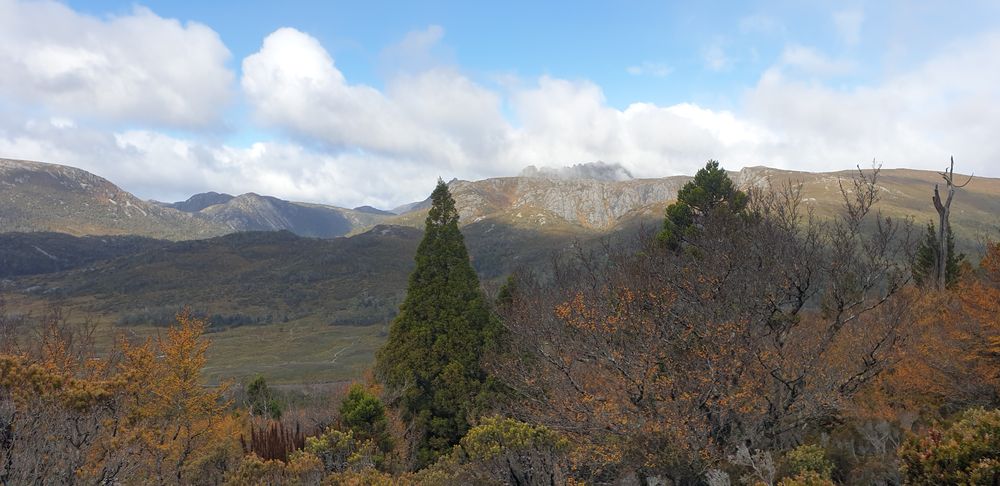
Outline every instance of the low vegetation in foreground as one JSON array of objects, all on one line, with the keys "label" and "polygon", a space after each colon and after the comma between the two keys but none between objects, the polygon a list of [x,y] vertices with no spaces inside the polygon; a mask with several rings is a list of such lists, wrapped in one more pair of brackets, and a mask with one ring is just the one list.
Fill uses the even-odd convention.
[{"label": "low vegetation in foreground", "polygon": [[[954,251],[947,213],[927,231],[878,212],[878,170],[864,171],[842,185],[843,209],[835,219],[820,219],[801,206],[801,188],[793,184],[744,192],[712,161],[680,193],[658,234],[561,259],[549,267],[516,271],[494,298],[487,298],[470,264],[452,197],[443,183],[435,190],[404,303],[388,330],[388,341],[363,382],[305,390],[269,385],[263,376],[206,388],[207,321],[187,312],[149,338],[122,336],[109,352],[94,352],[92,326],[68,324],[57,311],[33,318],[0,312],[0,483],[5,484],[617,484],[727,485],[922,484],[999,484],[1000,475],[1000,244],[990,243],[976,266]],[[944,191],[955,189],[946,172]]]}]

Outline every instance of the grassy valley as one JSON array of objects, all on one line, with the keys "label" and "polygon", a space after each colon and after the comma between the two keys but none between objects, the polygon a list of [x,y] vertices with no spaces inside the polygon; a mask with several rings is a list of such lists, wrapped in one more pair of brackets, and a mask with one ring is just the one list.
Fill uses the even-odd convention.
[{"label": "grassy valley", "polygon": [[[184,305],[209,319],[212,342],[206,373],[213,382],[264,373],[277,383],[306,383],[355,379],[372,362],[375,350],[384,342],[386,328],[402,300],[422,231],[405,226],[380,226],[349,238],[323,239],[300,237],[288,232],[248,232],[195,241],[170,242],[137,238],[134,246],[85,258],[96,242],[118,240],[37,233],[3,235],[9,241],[19,242],[6,251],[14,262],[15,249],[38,261],[33,273],[53,272],[9,278],[1,289],[15,309],[40,315],[51,305],[61,306],[73,320],[96,319],[103,344],[110,344],[113,335],[146,336],[162,331]],[[486,220],[466,226],[464,230],[474,266],[490,287],[519,266],[542,267],[555,253],[597,244],[603,235],[570,231],[563,234],[542,233],[500,221]],[[61,255],[61,248],[84,248],[75,264],[66,268],[51,266],[49,258],[35,250],[36,246]]]}]

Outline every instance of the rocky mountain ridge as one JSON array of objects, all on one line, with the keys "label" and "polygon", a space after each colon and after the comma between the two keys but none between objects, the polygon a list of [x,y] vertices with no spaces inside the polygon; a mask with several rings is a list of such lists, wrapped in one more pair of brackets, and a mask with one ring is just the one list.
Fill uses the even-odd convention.
[{"label": "rocky mountain ridge", "polygon": [[568,223],[592,230],[607,230],[618,224],[630,214],[645,207],[675,199],[677,192],[691,177],[678,176],[659,179],[635,179],[623,181],[605,181],[593,179],[548,179],[529,177],[496,178],[473,182],[455,181],[450,186],[462,219],[467,224],[504,212],[524,215],[533,211],[547,212]]},{"label": "rocky mountain ridge", "polygon": [[341,236],[370,227],[392,215],[323,205],[285,201],[277,198],[249,193],[238,196],[213,192],[197,194],[183,202],[167,203],[141,200],[107,180],[84,170],[62,165],[0,158],[0,232],[51,231],[80,236],[91,235],[132,235],[171,240],[184,240],[208,238],[241,231],[269,231],[288,230],[301,236],[328,238]]},{"label": "rocky mountain ridge", "polygon": [[[103,178],[79,169],[59,165],[0,159],[0,232],[21,231],[52,231],[78,235],[133,235],[172,240],[201,239],[235,232],[288,230],[301,236],[328,238],[361,233],[380,223],[422,228],[428,204],[424,201],[403,205],[390,212],[368,207],[349,209],[326,205],[294,202],[252,193],[235,196],[217,193],[202,193],[182,202],[167,204],[142,201]],[[449,183],[464,225],[499,223],[508,228],[518,228],[545,233],[586,235],[611,232],[638,222],[655,224],[662,219],[663,209],[691,177],[679,176],[651,179],[608,180],[600,177],[552,177],[538,175],[494,178],[476,181],[453,180]],[[821,215],[834,215],[841,203],[840,184],[856,175],[856,171],[813,173],[750,166],[730,175],[743,188],[777,186],[787,183],[802,183],[802,204]],[[928,199],[940,176],[936,172],[889,168],[881,172],[882,210],[888,215],[913,218],[919,223],[932,220],[934,213]],[[953,225],[969,238],[997,236],[1000,225],[1000,179],[976,177],[957,197],[953,212]],[[615,165],[575,168],[576,173],[616,173]]]}]

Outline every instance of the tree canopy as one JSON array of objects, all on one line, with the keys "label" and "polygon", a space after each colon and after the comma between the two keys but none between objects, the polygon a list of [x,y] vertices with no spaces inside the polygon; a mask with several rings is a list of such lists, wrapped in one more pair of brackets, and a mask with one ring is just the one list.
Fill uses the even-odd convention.
[{"label": "tree canopy", "polygon": [[736,188],[724,169],[714,160],[709,160],[705,167],[699,170],[692,181],[687,182],[678,193],[677,201],[667,207],[663,229],[659,235],[659,240],[670,249],[678,249],[683,241],[695,231],[703,217],[709,213],[719,210],[738,214],[744,211],[748,203],[747,195]]},{"label": "tree canopy", "polygon": [[479,363],[485,345],[496,326],[469,258],[458,224],[459,214],[446,184],[440,180],[431,197],[432,205],[426,220],[425,235],[416,252],[416,267],[410,277],[407,294],[398,316],[391,325],[388,340],[377,356],[376,373],[387,389],[391,404],[400,407],[403,418],[414,430],[415,461],[418,466],[428,464],[457,444],[469,427],[469,419],[487,378]]}]

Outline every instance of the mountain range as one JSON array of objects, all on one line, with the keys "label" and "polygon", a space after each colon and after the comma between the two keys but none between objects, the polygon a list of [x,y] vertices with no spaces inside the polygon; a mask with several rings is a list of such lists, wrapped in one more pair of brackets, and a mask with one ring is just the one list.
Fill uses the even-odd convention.
[{"label": "mountain range", "polygon": [[[421,227],[429,201],[417,201],[387,211],[367,206],[351,209],[327,205],[288,201],[251,192],[237,196],[213,192],[197,194],[185,201],[169,203],[142,200],[97,175],[71,167],[45,163],[0,159],[0,232],[51,231],[79,236],[128,235],[177,241],[208,238],[236,232],[286,230],[301,236],[327,238],[357,234],[380,224]],[[639,221],[654,222],[690,176],[679,176],[651,179],[636,179],[620,166],[601,162],[579,165],[561,170],[528,168],[519,176],[470,181],[454,180],[449,183],[464,225],[490,221],[548,233],[598,234],[615,231]],[[841,203],[840,182],[854,176],[854,171],[812,173],[752,167],[730,174],[741,187],[763,187],[791,182],[803,183],[803,202],[822,214],[832,214]],[[931,221],[935,216],[929,197],[940,176],[935,172],[888,168],[880,172],[881,210],[895,216],[911,216],[920,222]],[[1000,180],[978,177],[958,195],[951,222],[967,238],[995,234],[1000,218]]]},{"label": "mountain range", "polygon": [[131,235],[170,240],[186,240],[207,238],[242,231],[269,231],[288,230],[303,236],[327,238],[345,235],[359,228],[369,228],[388,215],[371,208],[348,209],[325,205],[285,201],[277,198],[250,193],[234,196],[212,192],[194,195],[186,201],[169,204],[142,200],[123,190],[104,178],[73,167],[0,158],[0,232],[21,231],[49,231],[78,235]]},{"label": "mountain range", "polygon": [[[185,201],[170,203],[142,200],[98,176],[79,169],[46,163],[0,159],[0,296],[20,312],[37,311],[53,303],[106,324],[109,331],[151,332],[185,305],[211,319],[217,351],[210,358],[214,379],[239,377],[270,368],[280,382],[346,379],[367,366],[403,296],[429,203],[422,200],[387,211],[370,207],[347,208],[290,201],[249,193],[236,196],[213,192],[197,194]],[[557,170],[530,169],[515,177],[449,182],[473,265],[490,288],[519,266],[542,268],[552,255],[575,249],[596,249],[608,239],[631,237],[643,228],[650,232],[659,226],[664,210],[690,176],[638,179],[608,163]],[[1000,179],[977,177],[957,195],[952,208],[952,221],[960,248],[974,254],[977,240],[1000,236]],[[821,217],[830,217],[841,204],[841,184],[856,172],[810,173],[755,167],[730,173],[735,182],[743,188],[764,188],[791,182],[802,184],[802,204]],[[941,176],[931,171],[883,170],[879,180],[882,213],[924,224],[936,216],[929,197]],[[330,368],[325,353],[334,348],[350,349],[350,366]],[[295,347],[268,340],[281,330],[298,333]],[[242,354],[248,342],[266,352],[251,360]],[[316,360],[294,360],[292,355],[315,353]]]}]

